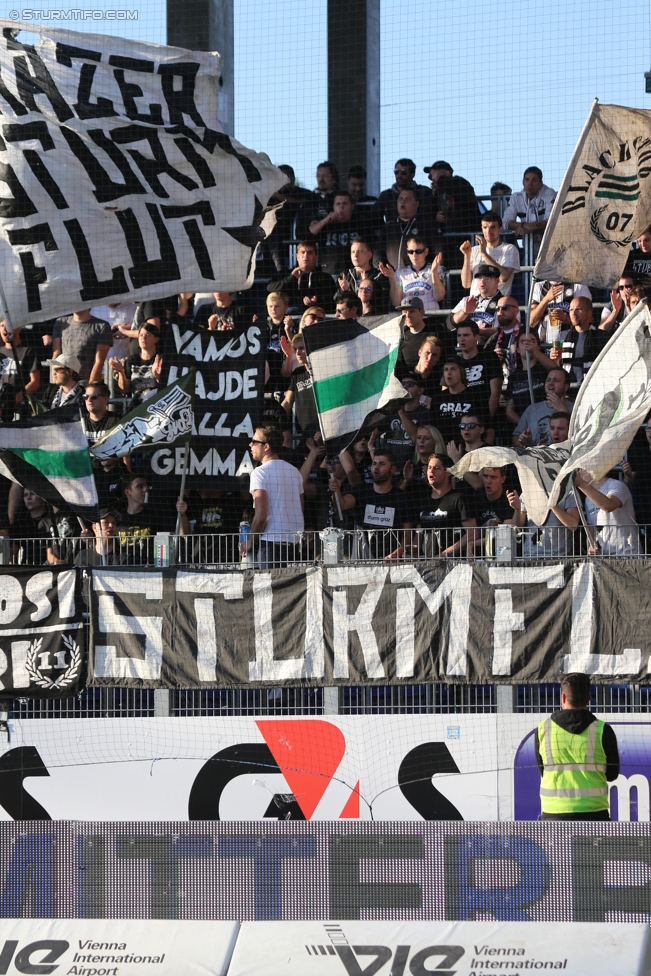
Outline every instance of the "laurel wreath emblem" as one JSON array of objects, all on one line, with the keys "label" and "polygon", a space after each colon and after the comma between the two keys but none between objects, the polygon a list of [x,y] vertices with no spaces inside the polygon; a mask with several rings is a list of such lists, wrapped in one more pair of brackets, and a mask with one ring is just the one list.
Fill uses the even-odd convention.
[{"label": "laurel wreath emblem", "polygon": [[595,210],[590,220],[590,227],[592,232],[597,238],[601,242],[607,245],[614,244],[619,247],[629,246],[634,239],[634,233],[621,240],[611,239],[603,234],[599,227],[599,218],[607,208],[607,204]]},{"label": "laurel wreath emblem", "polygon": [[26,659],[26,669],[33,684],[48,690],[62,689],[72,684],[75,680],[81,664],[81,650],[74,638],[68,635],[62,635],[62,641],[70,653],[71,658],[70,663],[66,670],[54,681],[41,674],[36,664],[36,658],[40,650],[43,639],[39,638],[31,642]]}]

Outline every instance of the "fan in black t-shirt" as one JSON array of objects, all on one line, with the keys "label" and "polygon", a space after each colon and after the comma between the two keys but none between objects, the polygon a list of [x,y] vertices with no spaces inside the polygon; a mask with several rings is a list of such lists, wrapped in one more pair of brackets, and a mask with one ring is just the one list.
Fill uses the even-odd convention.
[{"label": "fan in black t-shirt", "polygon": [[334,478],[330,484],[339,501],[342,512],[353,508],[356,528],[375,530],[367,540],[368,550],[358,555],[367,555],[371,558],[385,558],[403,546],[402,534],[397,530],[414,527],[409,514],[406,494],[393,485],[392,480],[396,470],[396,460],[391,452],[384,452],[377,450],[373,459],[372,468],[373,485],[357,485],[344,495],[341,494],[341,484]]},{"label": "fan in black t-shirt", "polygon": [[[130,475],[123,483],[123,494],[127,504],[126,510],[118,513],[117,526],[121,547],[127,554],[129,563],[144,564],[153,561],[153,538],[157,533],[174,532],[176,523],[176,515],[174,510],[167,513],[155,510],[145,503],[148,490],[147,480],[141,475]],[[186,517],[183,522],[183,530],[186,535],[189,527]]]},{"label": "fan in black t-shirt", "polygon": [[456,555],[465,548],[468,540],[467,534],[454,531],[462,527],[474,526],[477,522],[468,508],[467,495],[453,489],[449,469],[451,460],[445,455],[431,455],[427,468],[427,485],[416,487],[409,497],[413,519],[418,527],[429,531],[416,534],[417,544],[412,547],[412,555],[441,556]]},{"label": "fan in black t-shirt", "polygon": [[243,332],[252,321],[252,315],[246,312],[243,307],[239,306],[234,303],[232,294],[227,292],[213,293],[215,299],[213,303],[201,305],[194,316],[194,325],[199,328],[209,330]]},{"label": "fan in black t-shirt", "polygon": [[158,345],[160,338],[160,330],[157,325],[147,322],[139,328],[138,337],[139,352],[135,355],[130,355],[123,360],[112,358],[109,364],[113,371],[119,387],[122,393],[129,394],[142,400],[158,388],[162,367],[162,360],[158,353]]},{"label": "fan in black t-shirt", "polygon": [[479,351],[477,341],[479,331],[475,322],[465,322],[457,327],[457,341],[459,349],[458,361],[466,368],[466,388],[479,398],[479,409],[493,417],[497,411],[504,378],[501,362],[494,352]]},{"label": "fan in black t-shirt", "polygon": [[299,333],[292,339],[292,345],[299,365],[292,373],[287,391],[281,405],[290,417],[294,405],[297,428],[309,434],[314,433],[318,428],[318,419],[312,386],[312,380],[307,362],[307,356],[303,336]]},{"label": "fan in black t-shirt", "polygon": [[[513,515],[513,510],[509,504],[505,490],[506,472],[503,468],[486,467],[481,470],[481,477],[484,487],[474,495],[474,514],[478,526],[493,527],[499,524],[510,523]],[[478,552],[489,539],[489,533],[477,533],[476,549]]]},{"label": "fan in black t-shirt", "polygon": [[455,358],[446,358],[442,369],[441,384],[445,389],[440,390],[432,400],[430,408],[431,422],[441,433],[446,445],[453,440],[458,445],[462,444],[459,428],[459,422],[464,414],[476,412],[479,408],[479,397],[468,390],[466,384],[466,375],[464,363]]}]

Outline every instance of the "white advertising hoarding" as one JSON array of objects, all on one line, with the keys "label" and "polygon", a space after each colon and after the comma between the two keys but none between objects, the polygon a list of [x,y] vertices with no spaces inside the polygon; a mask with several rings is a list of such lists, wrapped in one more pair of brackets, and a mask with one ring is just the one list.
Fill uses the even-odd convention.
[{"label": "white advertising hoarding", "polygon": [[[466,821],[535,820],[539,814],[539,775],[534,753],[534,732],[543,715],[498,714],[467,715],[333,716],[282,718],[176,718],[21,720],[10,722],[10,737],[0,758],[0,820],[49,819],[117,821],[255,820],[462,820]],[[611,792],[612,819],[649,821],[651,769],[651,720],[642,715],[603,715],[616,731],[621,759],[620,775]]]},{"label": "white advertising hoarding", "polygon": [[425,922],[367,921],[311,922],[245,922],[242,926],[228,976],[398,976],[423,976],[435,972],[443,976],[481,976],[488,971],[494,976],[505,976],[529,970],[562,971],[565,976],[639,976],[649,973],[649,931],[646,925],[613,925],[593,923],[462,922]]},{"label": "white advertising hoarding", "polygon": [[226,976],[240,926],[236,921],[195,921],[112,919],[5,919],[0,920],[0,956],[3,973],[44,974],[65,974],[69,976],[178,976],[186,972],[198,976]]}]

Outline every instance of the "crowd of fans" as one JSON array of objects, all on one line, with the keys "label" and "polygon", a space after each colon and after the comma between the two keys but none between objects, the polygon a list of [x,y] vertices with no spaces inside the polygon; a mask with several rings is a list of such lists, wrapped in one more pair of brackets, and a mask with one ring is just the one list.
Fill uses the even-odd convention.
[{"label": "crowd of fans", "polygon": [[[547,445],[566,441],[574,397],[591,365],[619,323],[646,294],[651,280],[651,227],[639,236],[616,287],[609,294],[594,294],[581,282],[537,281],[533,289],[529,336],[525,331],[525,276],[521,271],[525,238],[536,254],[555,196],[535,165],[524,170],[521,192],[496,182],[491,189],[491,209],[482,210],[471,184],[442,159],[425,168],[431,185],[417,184],[415,162],[404,157],[395,163],[393,185],[375,197],[367,194],[364,168],[351,167],[344,186],[332,162],[320,163],[314,193],[297,186],[291,166],[282,166],[289,180],[272,201],[284,203],[272,236],[259,248],[259,270],[267,267],[265,309],[255,288],[250,293],[178,294],[167,299],[87,308],[13,332],[13,347],[4,323],[0,323],[0,414],[2,421],[80,401],[89,446],[103,436],[122,416],[122,405],[142,402],[159,388],[163,369],[163,341],[173,325],[238,333],[256,321],[266,335],[265,417],[250,446],[254,461],[284,461],[301,475],[292,481],[306,531],[333,527],[377,530],[385,554],[440,555],[488,552],[490,534],[479,530],[507,522],[517,527],[522,555],[560,555],[579,552],[628,555],[646,551],[644,524],[651,523],[651,428],[645,425],[618,467],[597,483],[583,470],[575,479],[574,488],[539,527],[532,522],[514,468],[486,468],[456,481],[448,471],[463,455],[486,444]],[[242,519],[264,532],[253,510],[254,490],[199,490],[171,499],[159,485],[151,504],[146,464],[137,457],[92,463],[101,503],[101,521],[88,527],[3,479],[0,485],[0,534],[12,537],[12,559],[41,562],[140,561],[151,557],[151,539],[159,531],[195,535],[237,532]],[[408,395],[400,409],[335,458],[324,456],[303,332],[323,318],[357,319],[362,325],[396,309],[400,312],[402,335],[395,372]],[[229,546],[226,558],[238,559],[238,546]],[[80,534],[88,536],[88,544],[67,541]],[[591,530],[580,533],[581,515]]]}]

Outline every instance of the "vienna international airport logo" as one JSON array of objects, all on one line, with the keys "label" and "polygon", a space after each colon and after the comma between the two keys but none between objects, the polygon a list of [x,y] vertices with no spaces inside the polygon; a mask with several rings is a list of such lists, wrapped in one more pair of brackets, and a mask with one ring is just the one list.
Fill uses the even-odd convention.
[{"label": "vienna international airport logo", "polygon": [[635,205],[640,195],[642,181],[648,178],[651,173],[651,138],[640,136],[605,149],[598,154],[595,149],[594,162],[584,162],[575,174],[574,181],[570,186],[561,212],[563,216],[585,209],[591,210],[590,227],[592,233],[602,244],[628,248],[635,238]]}]

